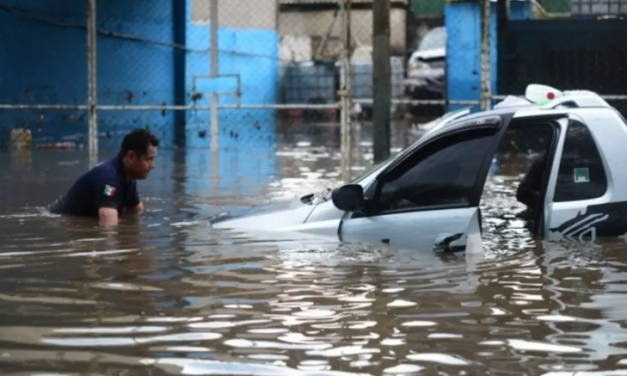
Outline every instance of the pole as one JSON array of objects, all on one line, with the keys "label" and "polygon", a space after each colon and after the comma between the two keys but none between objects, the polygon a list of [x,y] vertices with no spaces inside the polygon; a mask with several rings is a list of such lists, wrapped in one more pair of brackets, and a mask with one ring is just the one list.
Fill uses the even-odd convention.
[{"label": "pole", "polygon": [[491,106],[491,46],[490,42],[491,36],[490,30],[491,22],[490,23],[491,4],[491,0],[482,0],[481,3],[482,8],[481,15],[481,77],[480,75],[481,83],[481,110],[489,110]]},{"label": "pole", "polygon": [[380,162],[388,158],[390,154],[391,142],[391,132],[390,128],[391,116],[391,74],[390,59],[391,55],[390,36],[390,0],[374,0],[373,3],[373,141],[374,163]]},{"label": "pole", "polygon": [[[219,25],[218,0],[210,0],[210,29],[211,51],[210,74],[213,79],[217,78],[219,73],[218,66],[219,62],[218,57],[218,29]],[[217,151],[219,143],[218,140],[219,135],[218,116],[218,97],[214,86],[211,96],[211,151]]]},{"label": "pole", "polygon": [[342,14],[342,38],[343,44],[342,55],[344,84],[340,94],[341,133],[342,177],[344,181],[350,180],[351,176],[352,149],[351,142],[351,104],[352,78],[351,51],[350,14],[351,0],[341,0],[340,3]]},{"label": "pole", "polygon": [[88,78],[89,124],[88,137],[90,161],[90,166],[96,163],[98,151],[98,135],[97,112],[97,56],[96,33],[97,29],[96,16],[96,0],[87,0],[87,38],[88,60]]}]

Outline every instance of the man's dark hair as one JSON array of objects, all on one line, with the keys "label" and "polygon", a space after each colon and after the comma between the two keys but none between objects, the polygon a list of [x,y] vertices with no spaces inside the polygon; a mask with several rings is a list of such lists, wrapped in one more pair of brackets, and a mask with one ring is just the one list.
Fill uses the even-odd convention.
[{"label": "man's dark hair", "polygon": [[123,157],[130,151],[136,152],[137,156],[141,156],[147,154],[149,146],[158,147],[159,145],[159,139],[153,134],[148,130],[143,128],[139,128],[133,130],[126,135],[123,139],[120,152],[120,156]]}]

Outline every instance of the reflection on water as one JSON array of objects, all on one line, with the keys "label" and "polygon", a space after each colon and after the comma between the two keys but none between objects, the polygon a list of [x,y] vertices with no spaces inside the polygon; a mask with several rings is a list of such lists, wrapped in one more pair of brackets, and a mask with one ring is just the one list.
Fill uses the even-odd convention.
[{"label": "reflection on water", "polygon": [[627,362],[627,310],[624,302],[627,265],[623,240],[594,246],[545,244],[531,240],[511,213],[512,179],[500,174],[492,179],[486,191],[486,228],[500,235],[485,240],[488,248],[482,261],[471,263],[462,255],[437,255],[427,252],[359,247],[347,244],[254,241],[242,235],[211,230],[203,218],[222,211],[251,212],[270,202],[335,184],[339,174],[331,163],[340,159],[337,151],[294,146],[252,155],[221,155],[217,161],[204,151],[175,156],[164,151],[150,180],[139,184],[149,211],[139,220],[126,220],[116,229],[99,229],[94,222],[43,215],[38,208],[57,196],[86,165],[82,156],[75,153],[34,153],[21,159],[4,154],[0,156],[0,365],[1,375],[350,375],[574,375],[619,375]]}]

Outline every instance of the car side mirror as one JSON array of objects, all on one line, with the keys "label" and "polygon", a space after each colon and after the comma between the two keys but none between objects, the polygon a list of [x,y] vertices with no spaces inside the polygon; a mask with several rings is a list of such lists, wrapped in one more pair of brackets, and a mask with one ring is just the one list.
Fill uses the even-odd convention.
[{"label": "car side mirror", "polygon": [[348,212],[357,212],[363,210],[365,207],[365,200],[363,187],[358,184],[346,184],[333,190],[332,195],[332,202],[340,210]]}]

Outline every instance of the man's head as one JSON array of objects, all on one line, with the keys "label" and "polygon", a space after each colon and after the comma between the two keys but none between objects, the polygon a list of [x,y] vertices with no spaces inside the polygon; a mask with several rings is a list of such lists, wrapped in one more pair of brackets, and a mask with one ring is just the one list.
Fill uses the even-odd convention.
[{"label": "man's head", "polygon": [[124,166],[127,177],[131,179],[138,180],[147,178],[148,174],[155,166],[154,161],[156,157],[159,144],[159,139],[146,129],[135,129],[126,135],[122,142],[121,149],[119,154]]}]

